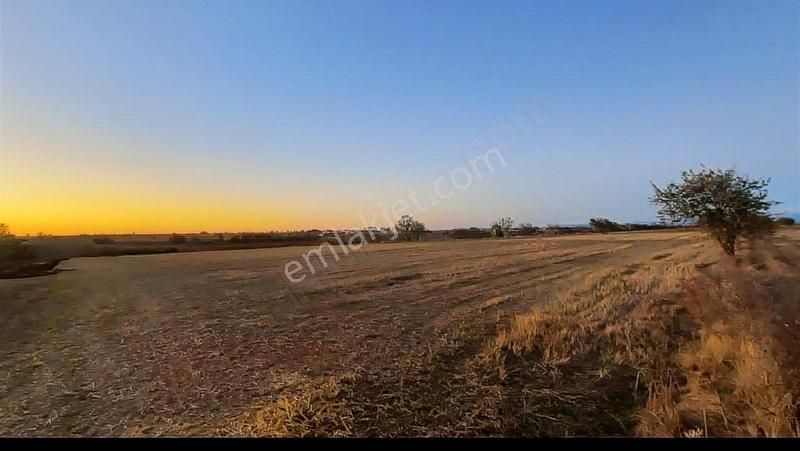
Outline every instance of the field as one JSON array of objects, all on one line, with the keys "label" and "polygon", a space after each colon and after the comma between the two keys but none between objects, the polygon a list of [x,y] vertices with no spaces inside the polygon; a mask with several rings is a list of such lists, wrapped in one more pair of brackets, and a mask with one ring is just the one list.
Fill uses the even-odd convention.
[{"label": "field", "polygon": [[800,330],[800,229],[783,227],[774,238],[752,249],[745,243],[736,261],[728,261],[715,244],[694,231],[641,232],[510,239],[456,240],[400,244],[370,244],[295,285],[282,278],[283,265],[312,248],[296,247],[70,259],[62,262],[56,275],[0,281],[0,435],[525,435],[796,435]]}]

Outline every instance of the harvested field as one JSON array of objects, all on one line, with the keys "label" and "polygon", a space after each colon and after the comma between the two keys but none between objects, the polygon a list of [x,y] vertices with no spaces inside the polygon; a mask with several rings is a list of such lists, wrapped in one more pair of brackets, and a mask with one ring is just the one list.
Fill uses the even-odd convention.
[{"label": "harvested field", "polygon": [[800,229],[782,229],[775,238],[754,250],[743,248],[739,262],[727,261],[716,245],[696,232],[666,231],[498,240],[461,240],[398,244],[370,244],[296,285],[282,279],[283,265],[311,249],[300,247],[74,259],[62,262],[57,273],[43,277],[0,281],[0,434],[7,435],[594,435],[798,435],[796,400],[799,393],[797,355],[800,343]]}]

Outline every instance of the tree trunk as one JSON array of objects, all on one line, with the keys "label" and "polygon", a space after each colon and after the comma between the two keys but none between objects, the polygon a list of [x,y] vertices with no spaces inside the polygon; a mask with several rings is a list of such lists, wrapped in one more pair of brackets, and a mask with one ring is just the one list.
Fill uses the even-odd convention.
[{"label": "tree trunk", "polygon": [[721,244],[726,254],[731,256],[735,256],[735,252],[736,234],[728,234],[721,240]]}]

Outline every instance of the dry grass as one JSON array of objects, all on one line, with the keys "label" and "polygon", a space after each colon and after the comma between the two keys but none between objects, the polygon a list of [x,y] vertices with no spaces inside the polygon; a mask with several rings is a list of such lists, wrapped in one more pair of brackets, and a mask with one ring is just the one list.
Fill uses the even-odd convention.
[{"label": "dry grass", "polygon": [[605,340],[610,340],[625,349],[625,355],[620,355],[618,360],[636,361],[640,359],[631,334],[632,321],[636,318],[637,309],[641,311],[659,295],[666,295],[678,288],[678,284],[695,270],[692,264],[684,263],[663,268],[651,267],[633,272],[614,270],[592,275],[582,285],[570,290],[561,298],[528,314],[518,316],[509,330],[501,333],[496,342],[498,352],[505,350],[521,355],[533,350],[539,351],[543,362],[550,364],[560,364],[593,351]]},{"label": "dry grass", "polygon": [[[674,359],[676,369],[685,375],[686,384],[681,388],[662,383],[647,408],[638,430],[643,435],[687,435],[691,430],[702,429],[704,435],[723,436],[798,436],[797,386],[798,378],[796,371],[798,336],[789,332],[798,312],[798,295],[781,298],[769,286],[788,276],[797,283],[796,275],[782,273],[778,269],[765,276],[754,274],[751,267],[760,267],[765,263],[759,262],[746,269],[727,261],[716,274],[704,274],[688,283],[680,301],[690,312],[696,324],[696,340],[687,343]],[[782,307],[793,305],[794,318],[782,318]]]},{"label": "dry grass", "polygon": [[353,419],[344,414],[346,408],[336,399],[357,380],[356,374],[343,378],[326,378],[320,384],[318,380],[313,389],[288,390],[276,398],[258,406],[253,406],[229,424],[225,425],[218,433],[225,435],[275,437],[296,437],[319,436],[327,432],[332,436],[346,435],[351,432],[349,424]]},{"label": "dry grass", "polygon": [[749,264],[733,262],[712,249],[705,249],[699,258],[719,261],[714,270],[704,270],[711,265],[677,255],[667,264],[659,264],[660,257],[646,267],[633,271],[612,270],[599,274],[567,292],[555,302],[544,305],[529,314],[518,316],[508,330],[500,334],[490,352],[495,355],[501,374],[508,374],[504,361],[511,355],[559,368],[578,360],[581,366],[597,366],[597,375],[609,377],[621,365],[637,372],[634,392],[642,385],[647,387],[647,400],[637,414],[636,434],[648,436],[798,436],[797,372],[798,344],[800,275],[789,261],[797,261],[797,247],[785,246],[781,248],[769,243],[760,245],[767,252],[752,259],[755,252],[749,251]]},{"label": "dry grass", "polygon": [[368,246],[308,284],[289,291],[272,274],[299,251],[288,249],[71,261],[73,270],[48,278],[1,284],[4,352],[0,382],[7,395],[0,403],[0,428],[5,434],[311,436],[564,436],[587,435],[704,436],[797,436],[797,401],[800,361],[800,235],[786,232],[773,243],[742,251],[741,262],[727,262],[715,246],[690,233],[660,232],[536,239],[467,241]]}]

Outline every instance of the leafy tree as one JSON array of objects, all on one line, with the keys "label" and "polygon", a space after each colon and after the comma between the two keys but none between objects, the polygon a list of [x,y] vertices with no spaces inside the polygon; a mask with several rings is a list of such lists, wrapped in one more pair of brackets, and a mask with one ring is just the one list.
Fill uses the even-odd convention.
[{"label": "leafy tree", "polygon": [[617,231],[621,229],[620,225],[606,218],[591,218],[589,222],[591,228],[593,232],[599,232],[605,234],[612,231]]},{"label": "leafy tree", "polygon": [[492,232],[492,236],[497,237],[506,237],[510,236],[510,230],[513,226],[514,220],[510,217],[500,217],[489,227]]},{"label": "leafy tree", "polygon": [[8,237],[12,236],[10,232],[10,229],[7,223],[0,223],[0,237]]},{"label": "leafy tree", "polygon": [[795,225],[795,219],[790,217],[781,217],[776,219],[776,224],[781,225],[788,226]]},{"label": "leafy tree", "polygon": [[413,239],[419,241],[421,234],[425,232],[426,228],[424,224],[418,221],[410,215],[403,215],[397,222],[395,227],[399,236],[404,240],[409,241]]},{"label": "leafy tree", "polygon": [[767,187],[770,179],[752,179],[739,175],[733,170],[709,169],[704,167],[698,171],[683,171],[681,183],[671,183],[662,189],[651,183],[654,191],[651,201],[659,206],[658,214],[662,221],[682,224],[695,223],[704,228],[708,234],[719,242],[726,254],[734,256],[736,241],[739,237],[757,238],[772,231],[773,223],[768,213],[769,208],[778,203],[767,199]]}]

